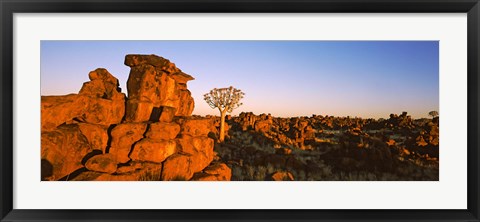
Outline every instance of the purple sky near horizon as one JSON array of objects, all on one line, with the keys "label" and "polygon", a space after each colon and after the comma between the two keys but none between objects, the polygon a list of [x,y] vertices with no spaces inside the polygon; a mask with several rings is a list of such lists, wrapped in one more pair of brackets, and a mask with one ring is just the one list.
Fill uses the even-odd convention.
[{"label": "purple sky near horizon", "polygon": [[439,41],[434,41],[41,41],[41,95],[63,95],[78,92],[84,82],[89,81],[88,73],[97,68],[105,68],[118,79],[123,92],[127,93],[126,84],[130,68],[123,64],[125,54],[155,54],[168,59],[185,72],[193,76],[195,80],[188,82],[188,87],[195,100],[195,108],[193,114],[204,115],[219,115],[218,110],[210,108],[203,99],[203,95],[213,88],[227,87],[231,85],[242,90],[246,94],[242,105],[231,114],[236,115],[241,112],[268,113],[280,117],[311,116],[312,114],[372,118],[388,118],[390,113],[399,113],[406,111],[415,118],[428,117],[428,112],[434,110],[439,111]]}]

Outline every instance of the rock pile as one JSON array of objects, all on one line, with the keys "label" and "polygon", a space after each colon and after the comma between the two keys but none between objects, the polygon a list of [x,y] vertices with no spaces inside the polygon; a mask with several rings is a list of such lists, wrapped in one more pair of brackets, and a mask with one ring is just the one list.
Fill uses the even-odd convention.
[{"label": "rock pile", "polygon": [[[369,119],[313,115],[308,117],[277,118],[267,114],[255,115],[251,113],[240,113],[238,117],[232,117],[227,121],[230,126],[229,134],[232,136],[223,144],[219,144],[217,150],[222,158],[232,169],[233,175],[232,180],[248,180],[262,178],[268,180],[276,172],[290,172],[295,180],[352,180],[378,180],[438,180],[439,134],[439,121],[438,117],[431,119],[413,119],[404,111],[401,115],[392,114],[389,119]],[[291,178],[283,176],[275,176],[273,180],[282,180]]]},{"label": "rock pile", "polygon": [[194,78],[179,69],[167,59],[153,55],[127,55],[124,64],[132,68],[127,82],[128,98],[120,90],[118,80],[105,69],[100,69],[90,72],[89,77],[91,81],[84,83],[79,93],[62,96],[42,96],[42,136],[41,147],[42,169],[42,180],[230,180],[231,171],[226,165],[214,161],[214,141],[207,136],[215,127],[212,119],[191,116],[194,106],[194,102],[186,83]]}]

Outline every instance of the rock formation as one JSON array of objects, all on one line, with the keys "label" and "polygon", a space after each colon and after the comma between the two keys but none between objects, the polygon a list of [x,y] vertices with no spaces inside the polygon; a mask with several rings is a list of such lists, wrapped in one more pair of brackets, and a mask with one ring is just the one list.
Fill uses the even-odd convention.
[{"label": "rock formation", "polygon": [[124,64],[132,68],[127,82],[128,98],[120,90],[118,80],[105,69],[100,69],[90,72],[89,77],[91,81],[84,83],[79,93],[62,96],[42,96],[42,141],[41,145],[42,163],[42,180],[197,180],[230,180],[231,170],[224,164],[214,161],[214,141],[208,136],[215,128],[213,119],[190,116],[194,107],[194,102],[186,83],[194,78],[179,69],[167,59],[153,55],[127,55]]},{"label": "rock formation", "polygon": [[125,113],[125,94],[120,91],[118,80],[105,69],[97,69],[89,73],[89,77],[91,81],[85,83],[78,94],[72,94],[64,96],[42,96],[41,101],[41,122],[42,130],[52,130],[64,123],[79,122],[84,122],[106,126],[114,124],[120,123]]},{"label": "rock formation", "polygon": [[127,55],[125,59],[125,65],[131,67],[130,75],[127,82],[127,86],[129,98],[127,102],[126,111],[126,122],[142,122],[150,120],[157,121],[160,117],[159,113],[164,111],[164,109],[171,109],[175,116],[190,116],[194,108],[194,101],[187,87],[186,83],[194,78],[178,69],[175,65],[168,60],[154,55]]}]

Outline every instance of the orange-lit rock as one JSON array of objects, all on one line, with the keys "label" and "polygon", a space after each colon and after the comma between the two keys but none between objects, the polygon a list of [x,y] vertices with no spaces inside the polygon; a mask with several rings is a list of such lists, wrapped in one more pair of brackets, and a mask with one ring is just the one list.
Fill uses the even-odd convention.
[{"label": "orange-lit rock", "polygon": [[136,143],[135,143],[134,147],[130,155],[130,158],[135,161],[144,161],[160,163],[164,161],[168,157],[172,155],[176,152],[176,142],[173,140],[161,140],[143,139]]},{"label": "orange-lit rock", "polygon": [[294,179],[293,175],[290,172],[278,171],[273,174],[272,175],[272,179],[275,181],[293,181]]},{"label": "orange-lit rock", "polygon": [[98,155],[94,156],[87,160],[85,167],[89,170],[99,172],[112,173],[116,172],[117,168],[117,163],[114,156],[111,154],[100,154],[102,155]]},{"label": "orange-lit rock", "polygon": [[213,127],[213,119],[205,118],[188,118],[184,119],[181,119],[179,123],[181,125],[181,129],[180,134],[194,136],[207,136],[211,131]]},{"label": "orange-lit rock", "polygon": [[277,154],[290,155],[292,152],[292,150],[288,148],[279,148],[275,150],[276,155]]},{"label": "orange-lit rock", "polygon": [[79,96],[76,94],[71,94],[63,96],[41,96],[41,123],[42,131],[53,130],[58,126],[68,121],[72,121],[75,117],[81,117],[85,113],[86,107],[90,100],[88,97],[83,96]]},{"label": "orange-lit rock", "polygon": [[214,157],[214,143],[213,139],[206,137],[192,137],[184,134],[181,138],[177,139],[183,153],[191,154],[190,159],[192,160],[191,165],[191,169],[195,172],[201,171],[211,163]]},{"label": "orange-lit rock", "polygon": [[89,153],[93,151],[87,139],[81,132],[78,126],[79,125],[72,124],[68,125],[63,125],[52,131],[42,132],[41,139],[42,178],[42,180],[57,180],[68,175],[78,169],[83,168],[82,159]]},{"label": "orange-lit rock", "polygon": [[180,69],[176,68],[175,64],[171,63],[169,60],[159,56],[155,55],[144,55],[130,54],[125,57],[125,65],[132,67],[144,65],[151,65],[155,67],[159,67],[162,71],[166,71],[170,73],[176,73],[181,71]]},{"label": "orange-lit rock", "polygon": [[103,154],[104,153],[107,146],[108,138],[107,127],[105,126],[95,124],[83,123],[79,123],[77,124],[81,132],[86,138],[91,145],[93,149],[102,150]]},{"label": "orange-lit rock", "polygon": [[58,126],[64,123],[71,123],[72,121],[96,124],[108,126],[112,124],[120,123],[125,113],[125,94],[121,93],[118,87],[118,80],[104,69],[97,69],[89,74],[91,81],[85,83],[78,94],[71,94],[63,96],[42,96],[41,101],[41,123],[43,131],[49,130],[53,130]]},{"label": "orange-lit rock", "polygon": [[127,101],[126,105],[126,109],[125,118],[127,122],[142,122],[149,121],[152,115],[153,107],[154,109],[154,104],[150,102],[143,102],[136,99],[130,99],[130,97]]},{"label": "orange-lit rock", "polygon": [[429,144],[424,140],[423,136],[419,135],[421,136],[419,136],[416,138],[416,142],[417,146],[426,146]]},{"label": "orange-lit rock", "polygon": [[193,110],[194,103],[189,91],[186,87],[186,82],[195,79],[189,75],[184,73],[168,60],[155,55],[127,55],[125,58],[125,65],[131,67],[129,78],[127,82],[127,86],[129,98],[126,109],[126,121],[131,122],[158,121],[155,115],[155,109],[159,109],[163,106],[166,106],[175,108],[175,116],[190,116]]},{"label": "orange-lit rock", "polygon": [[98,98],[90,98],[90,100],[86,100],[87,104],[84,110],[84,112],[81,117],[76,117],[80,122],[84,122],[103,125],[108,126],[112,124],[116,124],[120,123],[124,115],[125,109],[125,102],[123,98],[119,98],[118,100],[113,100]]},{"label": "orange-lit rock", "polygon": [[[161,122],[168,122],[166,123],[172,122],[177,110],[176,108],[167,106],[163,106],[161,107],[160,108],[160,113],[158,121]],[[185,101],[179,100],[183,102]]]},{"label": "orange-lit rock", "polygon": [[195,173],[192,178],[191,181],[222,181],[215,175],[213,175],[202,172],[197,172],[199,173]]},{"label": "orange-lit rock", "polygon": [[116,126],[112,129],[111,134],[111,146],[108,152],[114,155],[118,163],[125,163],[130,160],[129,156],[128,156],[132,148],[133,144],[143,138],[143,134],[146,132],[147,124],[143,123],[124,123]]},{"label": "orange-lit rock", "polygon": [[177,116],[188,116],[193,112],[195,105],[193,97],[192,98],[191,93],[189,90],[185,89],[179,91],[179,101],[178,99],[176,103],[173,104],[177,107],[178,107],[175,114]]},{"label": "orange-lit rock", "polygon": [[[86,171],[81,173],[77,176],[71,179],[74,181],[160,181],[160,173],[162,168],[162,164],[152,163],[145,162],[139,163],[132,162],[130,166],[123,166],[118,168],[116,173],[112,174],[90,171]],[[128,168],[130,170],[124,170]]]},{"label": "orange-lit rock", "polygon": [[153,123],[149,125],[149,128],[146,134],[146,137],[155,140],[170,140],[176,138],[180,131],[180,125],[179,125],[175,123],[171,123],[157,122],[158,123]]},{"label": "orange-lit rock", "polygon": [[121,99],[122,95],[119,85],[118,79],[109,73],[106,69],[99,68],[89,73],[89,78],[91,81],[84,83],[80,91],[79,90],[79,95],[84,95],[96,98],[111,99]]},{"label": "orange-lit rock", "polygon": [[175,180],[178,181],[183,181],[190,180],[195,172],[192,169],[192,160],[189,155],[175,154],[167,158],[167,159],[163,164],[162,177],[161,175],[162,180],[169,181]]},{"label": "orange-lit rock", "polygon": [[231,179],[231,170],[226,164],[222,163],[218,163],[211,165],[206,168],[203,170],[203,174],[198,174],[198,175],[195,179],[195,176],[193,180],[204,181],[230,181]]},{"label": "orange-lit rock", "polygon": [[385,143],[389,146],[394,146],[396,143],[396,141],[392,139],[390,139]]},{"label": "orange-lit rock", "polygon": [[269,120],[260,120],[255,122],[255,131],[265,133],[270,131],[271,123],[272,125],[272,121],[271,119]]}]

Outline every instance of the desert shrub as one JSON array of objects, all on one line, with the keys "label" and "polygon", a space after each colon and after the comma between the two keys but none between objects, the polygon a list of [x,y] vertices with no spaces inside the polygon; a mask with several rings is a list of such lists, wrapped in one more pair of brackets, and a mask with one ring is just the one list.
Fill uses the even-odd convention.
[{"label": "desert shrub", "polygon": [[294,178],[297,178],[295,179],[299,181],[303,181],[307,180],[306,174],[305,171],[301,170],[297,171],[295,171]]},{"label": "desert shrub", "polygon": [[266,178],[267,172],[267,168],[264,166],[258,166],[256,171],[255,173],[254,180],[257,181],[264,181]]},{"label": "desert shrub", "polygon": [[232,171],[232,180],[235,180],[240,181],[244,180],[243,171],[241,167],[236,165],[232,165],[234,166],[230,166]]},{"label": "desert shrub", "polygon": [[245,171],[245,178],[248,180],[253,180],[254,178],[255,172],[255,168],[253,166],[249,165],[245,165],[244,167]]},{"label": "desert shrub", "polygon": [[142,181],[159,181],[161,180],[161,176],[160,173],[155,174],[154,172],[148,171],[144,173],[145,174],[140,175],[139,180]]},{"label": "desert shrub", "polygon": [[382,173],[379,179],[383,181],[390,181],[399,180],[398,176],[390,173]]},{"label": "desert shrub", "polygon": [[275,167],[271,164],[269,164],[271,163],[267,164],[266,168],[266,172],[267,174],[271,174],[275,172],[276,171]]}]

